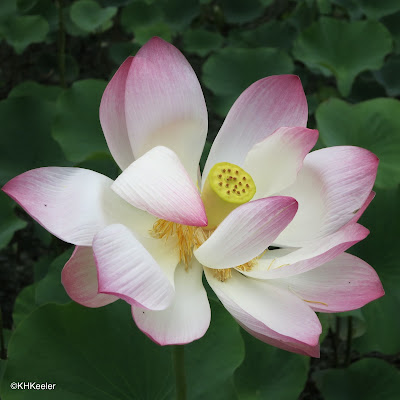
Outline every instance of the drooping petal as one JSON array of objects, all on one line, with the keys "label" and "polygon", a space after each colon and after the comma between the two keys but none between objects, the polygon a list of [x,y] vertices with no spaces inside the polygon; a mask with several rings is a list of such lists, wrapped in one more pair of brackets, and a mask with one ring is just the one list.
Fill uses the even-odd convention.
[{"label": "drooping petal", "polygon": [[276,196],[257,200],[246,203],[233,210],[217,228],[207,241],[198,248],[194,253],[197,260],[205,266],[218,269],[227,268],[231,268],[243,264],[260,255],[274,240],[293,218],[297,210],[297,203],[293,198]]},{"label": "drooping petal", "polygon": [[305,273],[287,278],[276,280],[309,304],[312,309],[316,311],[329,312],[342,312],[357,309],[374,300],[384,295],[384,290],[377,274],[374,269],[362,260],[350,254],[343,253],[331,261],[319,267]]},{"label": "drooping petal", "polygon": [[311,353],[311,349],[318,345],[318,340],[321,333],[321,326],[317,316],[306,303],[290,292],[266,281],[261,281],[245,277],[236,271],[232,271],[232,277],[223,282],[214,277],[212,270],[206,268],[205,272],[207,280],[213,290],[227,309],[240,324],[257,333],[287,344],[296,348],[308,349]]},{"label": "drooping petal", "polygon": [[[166,309],[174,297],[173,287],[155,260],[129,229],[122,225],[114,224],[102,230],[93,239],[93,250],[97,269],[99,285],[99,292],[115,295],[130,303],[146,308],[156,310]],[[160,241],[160,246],[164,245]]]},{"label": "drooping petal", "polygon": [[210,170],[217,162],[228,162],[242,166],[247,154],[255,144],[262,141],[280,127],[305,127],[307,123],[308,113],[307,101],[299,78],[293,75],[282,75],[268,77],[257,81],[242,93],[229,112],[213,144],[203,172],[203,184]]},{"label": "drooping petal", "polygon": [[99,113],[101,125],[110,151],[114,159],[122,170],[128,167],[134,160],[134,155],[130,143],[127,129],[125,113],[125,95],[126,81],[133,57],[128,57],[119,68],[107,86],[102,96]]},{"label": "drooping petal", "polygon": [[105,176],[89,170],[79,168],[45,167],[28,171],[10,180],[2,189],[6,193],[12,198],[33,218],[50,232],[62,240],[79,246],[91,246],[94,235],[100,230],[109,224],[127,221],[130,227],[142,232],[148,230],[152,225],[153,217],[144,212],[133,207],[124,201],[111,190],[112,180]]},{"label": "drooping petal", "polygon": [[[298,354],[304,355],[316,358],[320,358],[320,348],[319,343],[314,346],[310,346],[300,342],[290,342],[284,341],[284,338],[281,338],[281,340],[273,338],[264,334],[254,331],[244,324],[237,320],[238,324],[245,330],[252,335],[258,339],[263,342],[284,350]],[[247,315],[246,318],[249,324],[253,326],[258,322],[249,315]],[[248,321],[252,321],[251,323]]]},{"label": "drooping petal", "polygon": [[132,311],[133,317],[138,327],[153,341],[161,345],[186,344],[198,339],[204,335],[208,328],[210,322],[211,314],[210,308],[206,292],[202,284],[202,268],[194,259],[190,268],[186,271],[182,264],[176,268],[175,275],[175,284],[176,290],[175,297],[171,305],[167,309],[160,311],[145,310],[139,307],[132,306]]},{"label": "drooping petal", "polygon": [[93,249],[90,247],[86,247],[76,246],[76,247],[71,257],[65,265],[62,271],[61,281],[64,287],[71,299],[80,304],[87,307],[101,307],[118,300],[118,297],[106,294],[98,293],[98,282],[96,266],[93,254]]},{"label": "drooping petal", "polygon": [[119,196],[134,206],[159,218],[185,225],[198,226],[207,226],[207,219],[205,210],[198,191],[176,154],[166,147],[159,146],[152,149],[129,166],[113,183],[112,188]]},{"label": "drooping petal", "polygon": [[247,155],[243,165],[244,170],[250,174],[255,182],[257,191],[253,199],[267,197],[277,193],[295,182],[297,175],[303,164],[304,158],[314,146],[318,138],[318,131],[309,129],[302,127],[296,127],[288,128],[284,127],[278,129],[264,140],[254,145]]},{"label": "drooping petal", "polygon": [[313,242],[299,249],[281,249],[268,251],[250,271],[242,271],[242,273],[253,278],[260,279],[274,279],[287,277],[304,273],[334,259],[336,257],[358,242],[364,239],[369,233],[368,229],[358,224],[352,224],[344,227],[338,231],[328,236]]},{"label": "drooping petal", "polygon": [[375,179],[379,160],[374,154],[362,148],[347,146],[337,146],[314,151],[306,156],[303,167],[299,173],[296,182],[290,187],[284,190],[279,194],[294,197],[299,203],[299,210],[294,219],[276,241],[276,245],[291,246],[302,246],[308,242],[328,235],[336,231],[349,222],[364,204],[371,192]]},{"label": "drooping petal", "polygon": [[203,94],[198,80],[192,68],[181,52],[172,45],[156,37],[148,42],[139,50],[134,59],[127,78],[125,106],[128,131],[135,158],[138,158],[155,146],[161,145],[171,148],[178,156],[194,181],[196,182],[198,165],[206,137],[208,124],[207,111]]}]

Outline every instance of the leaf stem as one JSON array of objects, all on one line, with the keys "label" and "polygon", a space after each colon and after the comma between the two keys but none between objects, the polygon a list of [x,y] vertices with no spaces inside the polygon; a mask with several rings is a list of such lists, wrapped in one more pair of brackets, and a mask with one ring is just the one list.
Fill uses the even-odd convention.
[{"label": "leaf stem", "polygon": [[346,366],[350,365],[351,357],[352,344],[353,324],[353,318],[352,316],[348,316],[347,344],[346,351],[346,355],[345,364]]},{"label": "leaf stem", "polygon": [[184,345],[174,345],[172,349],[176,384],[176,400],[186,400],[186,381],[184,365]]},{"label": "leaf stem", "polygon": [[61,88],[66,88],[65,73],[65,32],[63,14],[63,0],[58,0],[58,20],[59,24],[58,35],[58,62],[59,66],[60,84]]},{"label": "leaf stem", "polygon": [[340,338],[341,321],[340,317],[336,316],[336,322],[335,331],[333,337],[334,357],[335,368],[339,366],[339,340],[340,342],[339,336]]}]

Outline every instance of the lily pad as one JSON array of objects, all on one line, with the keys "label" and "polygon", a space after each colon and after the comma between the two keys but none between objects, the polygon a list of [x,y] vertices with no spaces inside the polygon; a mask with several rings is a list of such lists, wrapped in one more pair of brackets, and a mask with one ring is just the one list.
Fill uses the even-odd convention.
[{"label": "lily pad", "polygon": [[30,169],[52,165],[65,166],[69,165],[64,156],[60,147],[51,136],[50,127],[52,123],[55,112],[54,104],[48,101],[40,99],[36,97],[12,97],[0,102],[0,119],[2,122],[2,133],[0,136],[0,185],[4,184],[13,177]]},{"label": "lily pad", "polygon": [[18,9],[21,13],[25,13],[29,11],[35,6],[38,1],[39,0],[16,0],[17,7]]},{"label": "lily pad", "polygon": [[326,400],[352,400],[356,399],[371,400],[381,399],[390,400],[397,400],[400,392],[400,372],[393,366],[380,359],[363,359],[353,364],[345,369],[330,369],[318,372],[313,375],[316,381],[318,388]]},{"label": "lily pad", "polygon": [[96,1],[92,0],[78,0],[71,5],[70,11],[70,15],[71,19],[79,28],[84,30],[88,32],[93,32],[100,28],[105,24],[109,23],[110,20],[114,17],[117,12],[117,7],[108,7],[102,8]]},{"label": "lily pad", "polygon": [[376,0],[356,0],[364,14],[370,19],[375,19],[377,20],[385,16],[393,14],[400,10],[400,2],[397,0],[381,0],[377,2]]},{"label": "lily pad", "polygon": [[294,67],[291,58],[283,51],[271,48],[258,48],[254,49],[234,48],[229,47],[220,50],[209,57],[203,66],[203,83],[217,96],[216,111],[222,116],[224,116],[237,98],[246,88],[256,81],[270,75],[291,73]]},{"label": "lily pad", "polygon": [[158,0],[155,4],[159,5],[163,12],[164,17],[164,21],[175,31],[179,31],[180,32],[187,28],[196,16],[198,16],[200,12],[200,5],[198,0]]},{"label": "lily pad", "polygon": [[117,42],[111,44],[108,50],[109,57],[118,67],[122,64],[128,56],[132,56],[136,54],[140,47],[137,43],[125,42]]},{"label": "lily pad", "polygon": [[242,331],[243,336],[245,340],[246,356],[244,362],[237,370],[235,374],[235,383],[239,394],[239,398],[245,400],[254,400],[271,399],[288,400],[297,399],[302,391],[307,380],[309,367],[309,358],[281,350],[261,342],[250,335],[246,332]]},{"label": "lily pad", "polygon": [[293,41],[297,34],[296,29],[286,21],[280,21],[274,20],[263,24],[252,30],[247,30],[239,29],[230,33],[229,40],[235,47],[248,47],[252,48],[257,47],[274,47],[287,50],[291,49]]},{"label": "lily pad", "polygon": [[380,158],[376,186],[384,188],[394,187],[400,183],[400,101],[393,99],[382,98],[370,100],[354,105],[349,104],[339,99],[332,99],[320,105],[316,113],[316,119],[321,138],[326,146],[353,145],[366,148],[373,152]]},{"label": "lily pad", "polygon": [[26,15],[24,16],[16,16],[2,23],[0,27],[0,36],[4,38],[15,50],[17,54],[21,54],[27,46],[33,43],[38,43],[44,41],[49,31],[49,24],[42,16],[36,15]]},{"label": "lily pad", "polygon": [[43,85],[38,83],[34,81],[24,81],[13,88],[9,94],[9,97],[18,97],[31,96],[39,98],[50,101],[55,101],[58,97],[62,90],[59,86],[49,85]]},{"label": "lily pad", "polygon": [[5,194],[2,192],[0,192],[0,249],[5,248],[11,240],[15,232],[26,227],[27,223],[19,218],[14,214],[14,210],[16,203],[12,200]]},{"label": "lily pad", "polygon": [[36,286],[37,285],[33,284],[28,286],[21,290],[16,299],[13,312],[13,320],[14,326],[18,326],[22,320],[23,320],[32,312],[37,308],[35,301],[35,296]]},{"label": "lily pad", "polygon": [[400,12],[391,15],[383,18],[382,22],[390,32],[394,41],[394,50],[396,54],[400,54]]},{"label": "lily pad", "polygon": [[[9,357],[0,389],[2,399],[7,400],[23,399],[28,400],[40,399],[79,400],[93,398],[100,400],[113,398],[118,399],[126,399],[171,400],[175,398],[174,381],[171,358],[171,350],[169,346],[162,347],[155,344],[136,328],[132,319],[129,305],[121,300],[108,306],[97,309],[85,308],[73,303],[66,305],[49,304],[41,307],[32,313],[19,324],[10,341],[8,351]],[[243,360],[243,343],[236,323],[219,304],[213,302],[212,307],[213,320],[210,329],[203,338],[194,343],[185,346],[185,363],[188,386],[188,399],[197,400],[208,398],[230,400],[233,392],[233,388],[230,381],[234,370]],[[39,391],[35,390],[23,391],[10,389],[10,382],[28,381],[56,383],[54,390]]]},{"label": "lily pad", "polygon": [[295,42],[293,53],[297,59],[303,62],[310,68],[315,69],[328,76],[333,74],[337,80],[339,91],[344,97],[350,93],[353,82],[356,76],[363,71],[378,69],[383,65],[384,57],[392,50],[392,40],[390,34],[383,25],[375,21],[365,21],[347,22],[335,19],[323,17],[303,32]]},{"label": "lily pad", "polygon": [[197,400],[209,398],[220,400],[233,400],[236,396],[232,397],[233,389],[233,375],[236,369],[242,364],[245,353],[244,344],[240,332],[239,326],[229,313],[218,303],[214,301],[210,301],[212,313],[212,319],[209,329],[203,338],[185,346],[185,367],[187,375],[188,394],[188,398],[192,400]]},{"label": "lily pad", "polygon": [[171,41],[172,37],[172,30],[165,20],[162,9],[159,7],[159,3],[153,4],[142,2],[134,2],[123,8],[121,16],[121,24],[124,30],[128,33],[133,33],[136,44],[143,45],[153,36],[159,36],[167,41]]},{"label": "lily pad", "polygon": [[106,86],[106,81],[89,79],[75,82],[72,87],[66,90],[59,96],[56,107],[56,114],[52,128],[52,132],[53,136],[62,148],[67,158],[71,161],[77,163],[81,162],[93,156],[98,153],[109,154],[105,139],[99,121],[99,107],[102,94]]},{"label": "lily pad", "polygon": [[360,223],[370,229],[370,235],[352,249],[352,253],[363,259],[375,268],[381,280],[386,293],[385,296],[365,306],[362,310],[366,323],[366,333],[354,341],[354,345],[357,350],[363,353],[374,351],[379,351],[386,354],[393,354],[400,351],[400,319],[395,317],[400,307],[400,270],[398,266],[398,239],[400,235],[400,226],[398,222],[400,218],[400,211],[398,206],[400,202],[400,188],[388,190],[376,190],[376,196],[360,220]]},{"label": "lily pad", "polygon": [[384,86],[387,94],[389,96],[395,97],[400,95],[400,76],[398,72],[400,69],[400,55],[394,55],[386,61],[383,67],[379,71],[375,71],[374,75],[377,81]]},{"label": "lily pad", "polygon": [[73,248],[67,250],[51,262],[49,269],[45,277],[36,284],[35,297],[35,301],[37,305],[41,305],[49,303],[64,304],[68,303],[72,301],[67,294],[61,282],[61,272],[65,264],[72,254]]},{"label": "lily pad", "polygon": [[168,42],[172,42],[172,33],[171,29],[169,25],[163,22],[157,22],[150,25],[137,27],[134,32],[135,40],[139,45],[143,45],[154,36],[162,37],[161,38]]},{"label": "lily pad", "polygon": [[186,52],[198,54],[200,56],[204,57],[212,51],[216,50],[221,47],[224,39],[220,34],[202,29],[198,29],[194,30],[189,30],[185,32],[183,36],[184,48]]},{"label": "lily pad", "polygon": [[[16,14],[17,10],[17,5],[15,0],[4,0],[0,2],[0,22],[4,21],[11,17],[12,17]],[[1,37],[1,26],[0,28],[0,39]]]},{"label": "lily pad", "polygon": [[248,0],[245,2],[241,0],[218,0],[217,4],[220,5],[227,22],[232,23],[243,23],[248,22],[262,15],[264,8],[262,4],[257,0]]},{"label": "lily pad", "polygon": [[147,4],[144,2],[137,1],[130,4],[123,8],[121,14],[121,25],[127,33],[131,33],[135,32],[138,27],[148,26],[161,21],[162,19],[162,12],[158,6],[151,4]]}]

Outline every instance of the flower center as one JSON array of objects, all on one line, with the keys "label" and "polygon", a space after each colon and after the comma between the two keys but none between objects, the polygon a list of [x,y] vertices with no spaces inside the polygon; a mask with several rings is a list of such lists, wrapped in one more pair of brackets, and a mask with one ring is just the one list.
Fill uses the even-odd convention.
[{"label": "flower center", "polygon": [[214,164],[208,175],[203,188],[201,196],[206,212],[208,220],[208,225],[203,229],[210,230],[215,229],[225,218],[231,212],[236,208],[252,199],[256,192],[256,186],[251,176],[241,168],[233,164],[226,162]]},{"label": "flower center", "polygon": [[[193,255],[193,251],[200,246],[208,239],[215,229],[224,219],[229,213],[239,206],[251,200],[257,191],[252,177],[245,171],[241,168],[231,163],[224,162],[215,164],[210,171],[203,188],[201,196],[206,212],[209,224],[205,227],[188,226],[160,219],[155,222],[150,233],[152,237],[166,240],[176,240],[175,245],[179,254],[179,261],[185,265],[187,271]],[[215,269],[213,273],[215,277],[223,282],[232,276],[231,268],[227,269]],[[236,269],[249,272],[258,260],[258,257],[242,265],[237,266]]]},{"label": "flower center", "polygon": [[206,241],[213,231],[204,231],[202,227],[191,226],[183,225],[161,219],[159,219],[154,223],[153,228],[150,232],[151,236],[158,239],[164,239],[165,241],[172,240],[176,240],[176,245],[179,255],[179,262],[182,262],[185,266],[186,271],[189,267],[189,264],[193,256],[193,251]]}]

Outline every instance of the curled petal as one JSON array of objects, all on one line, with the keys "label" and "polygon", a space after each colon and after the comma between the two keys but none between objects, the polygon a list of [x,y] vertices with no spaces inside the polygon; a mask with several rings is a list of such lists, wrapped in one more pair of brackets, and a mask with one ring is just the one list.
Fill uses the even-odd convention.
[{"label": "curled petal", "polygon": [[145,248],[136,238],[129,229],[122,225],[111,225],[97,233],[93,241],[93,250],[97,269],[99,285],[99,292],[113,295],[121,298],[131,304],[138,305],[145,308],[156,310],[165,309],[171,302],[174,295],[173,287],[159,265]]},{"label": "curled petal", "polygon": [[65,265],[62,271],[61,281],[64,287],[71,299],[80,304],[87,307],[100,307],[111,303],[119,299],[118,297],[106,294],[98,293],[98,282],[96,266],[93,254],[93,249],[90,247],[86,247],[76,246],[76,247],[71,257]]},{"label": "curled petal", "polygon": [[[253,330],[249,328],[249,326],[244,325],[241,321],[237,320],[237,321],[241,327],[256,338],[263,342],[284,350],[294,353],[312,357],[316,358],[320,358],[320,347],[319,343],[314,346],[310,346],[300,342],[291,342],[285,341],[285,338],[279,338],[281,339],[274,338]],[[257,324],[257,321],[251,318],[251,316],[247,315],[246,318],[249,322],[248,321],[249,325],[254,326],[254,324]]]},{"label": "curled petal", "polygon": [[299,249],[281,249],[268,251],[250,271],[242,271],[242,273],[248,276],[259,279],[271,279],[282,278],[301,274],[332,260],[339,255],[358,242],[366,238],[370,231],[360,224],[352,224],[344,227],[337,232],[321,239],[315,241]]},{"label": "curled petal", "polygon": [[159,218],[185,225],[198,226],[207,226],[207,219],[203,204],[198,191],[175,153],[166,147],[159,146],[154,148],[130,165],[115,181],[112,188],[119,196],[134,206]]},{"label": "curled petal", "polygon": [[207,241],[198,248],[194,253],[197,260],[205,266],[218,269],[231,268],[243,264],[260,255],[274,240],[293,218],[297,210],[297,203],[293,198],[287,197],[270,197],[243,204],[231,212],[217,228]]},{"label": "curled petal", "polygon": [[374,184],[379,160],[374,154],[367,150],[361,148],[348,146],[338,146],[314,151],[306,156],[303,167],[299,173],[296,181],[292,186],[284,190],[280,194],[294,197],[299,203],[299,210],[294,219],[276,241],[277,245],[297,247],[335,232],[352,220],[366,201]]},{"label": "curled petal", "polygon": [[275,343],[282,342],[281,349],[285,345],[301,350],[305,353],[315,355],[318,342],[322,329],[317,316],[306,303],[288,291],[268,282],[248,278],[235,271],[232,272],[232,277],[224,282],[220,281],[213,276],[212,270],[205,269],[206,278],[211,287],[227,309],[240,324],[251,332],[273,339]]}]

